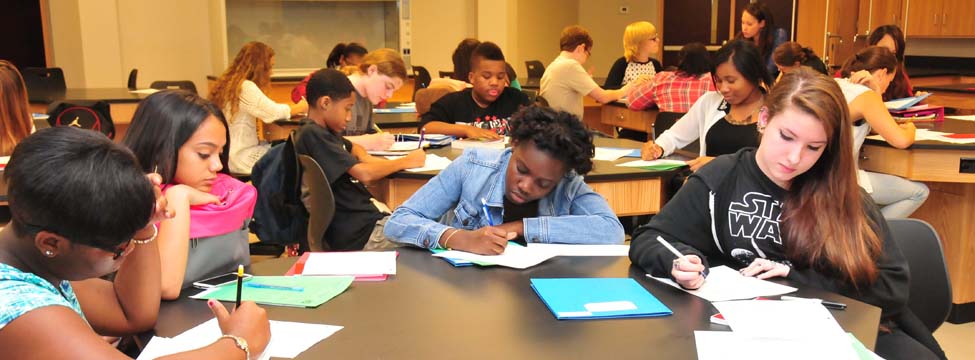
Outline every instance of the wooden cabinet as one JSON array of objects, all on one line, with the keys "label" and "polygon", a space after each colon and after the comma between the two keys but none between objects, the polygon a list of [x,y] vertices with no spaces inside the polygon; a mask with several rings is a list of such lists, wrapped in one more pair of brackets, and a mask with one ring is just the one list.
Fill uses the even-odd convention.
[{"label": "wooden cabinet", "polygon": [[975,22],[971,21],[971,14],[975,13],[975,2],[968,0],[907,0],[906,35],[912,37],[954,37],[958,38],[975,37]]},{"label": "wooden cabinet", "polygon": [[862,37],[865,43],[866,37],[876,28],[883,25],[893,24],[903,28],[904,26],[904,0],[859,0],[859,10],[857,20],[857,28],[858,40]]},{"label": "wooden cabinet", "polygon": [[797,13],[802,15],[796,17],[796,42],[810,48],[823,59],[827,66],[840,66],[846,58],[854,54],[855,35],[857,34],[859,3],[850,1],[804,0],[797,3]]},{"label": "wooden cabinet", "polygon": [[654,122],[659,111],[653,110],[639,111],[631,110],[623,106],[609,105],[603,105],[601,111],[601,118],[600,122],[603,124],[649,133],[651,132],[653,122]]}]

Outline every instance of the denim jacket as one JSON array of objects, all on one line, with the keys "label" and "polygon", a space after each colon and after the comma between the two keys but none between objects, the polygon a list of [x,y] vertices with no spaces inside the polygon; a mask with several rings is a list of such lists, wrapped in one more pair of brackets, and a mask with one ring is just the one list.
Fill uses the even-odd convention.
[{"label": "denim jacket", "polygon": [[[466,151],[395,210],[384,229],[384,235],[394,241],[426,248],[436,248],[443,233],[450,228],[474,230],[490,225],[482,210],[481,199],[486,199],[492,219],[502,219],[503,203],[505,188],[505,174],[511,155],[511,148],[502,151],[473,148]],[[622,226],[604,198],[585,184],[582,176],[570,170],[550,193],[539,200],[539,218],[524,218],[524,238],[529,242],[547,243],[622,244],[625,237]]]}]

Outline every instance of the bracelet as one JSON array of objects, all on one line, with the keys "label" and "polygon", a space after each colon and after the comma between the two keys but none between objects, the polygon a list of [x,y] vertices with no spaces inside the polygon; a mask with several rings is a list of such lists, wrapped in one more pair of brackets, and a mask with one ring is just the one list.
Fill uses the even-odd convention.
[{"label": "bracelet", "polygon": [[460,231],[460,229],[454,229],[454,231],[450,234],[447,237],[444,241],[442,248],[444,248],[448,250],[453,250],[447,245],[449,241],[454,235]]},{"label": "bracelet", "polygon": [[131,241],[136,244],[139,245],[143,245],[148,244],[152,242],[157,238],[158,233],[158,229],[154,224],[153,227],[154,231],[152,235],[152,236],[146,239],[134,239],[134,237]]},{"label": "bracelet", "polygon": [[246,340],[240,337],[233,335],[226,334],[217,339],[219,340],[226,338],[230,339],[234,341],[236,347],[244,351],[245,353],[245,359],[250,360],[250,354],[248,344]]}]

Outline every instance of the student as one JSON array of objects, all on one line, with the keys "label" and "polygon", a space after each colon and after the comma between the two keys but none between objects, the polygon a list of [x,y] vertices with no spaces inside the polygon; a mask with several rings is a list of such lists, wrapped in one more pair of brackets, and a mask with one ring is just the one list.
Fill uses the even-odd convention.
[{"label": "student", "polygon": [[[128,358],[98,335],[129,335],[150,330],[156,322],[160,304],[160,258],[153,223],[174,215],[159,191],[160,178],[157,174],[144,175],[131,152],[96,132],[67,127],[40,130],[17,146],[3,175],[8,185],[8,198],[13,220],[0,232],[0,344],[5,358],[26,359],[61,359],[76,358],[119,359]],[[168,357],[172,359],[242,359],[246,354],[236,346],[235,337],[245,341],[252,354],[261,354],[271,335],[265,310],[248,301],[229,314],[219,301],[207,303],[218,320],[224,336],[206,347]],[[100,279],[115,271],[114,281]]]},{"label": "student", "polygon": [[[916,129],[913,123],[897,124],[888,111],[881,97],[896,76],[898,65],[894,54],[884,47],[870,46],[860,51],[846,62],[841,70],[841,74],[844,78],[836,79],[849,105],[850,115],[854,122],[854,140],[853,155],[859,159],[860,149],[867,135],[871,130],[879,134],[893,147],[903,149],[914,143]],[[871,172],[859,171],[861,185],[880,207],[885,218],[905,218],[909,216],[924,203],[930,193],[928,187],[922,183],[908,180],[897,176]]]},{"label": "student", "polygon": [[159,224],[159,245],[162,261],[162,299],[177,299],[182,289],[191,286],[193,282],[236,270],[238,264],[249,265],[248,225],[256,202],[256,189],[227,175],[228,137],[226,121],[222,113],[215,105],[189,92],[167,90],[150,95],[137,108],[123,143],[133,151],[145,172],[157,172],[162,176],[166,198],[177,212],[177,216]]},{"label": "student", "polygon": [[[361,145],[353,143],[340,135],[349,122],[356,99],[356,89],[346,76],[332,69],[322,69],[312,74],[307,85],[307,98],[310,106],[307,122],[300,128],[294,149],[300,154],[308,155],[315,159],[324,171],[335,198],[335,215],[322,240],[322,247],[334,250],[370,250],[390,246],[382,235],[382,227],[388,218],[388,211],[385,205],[374,200],[363,184],[381,179],[392,173],[408,168],[423,167],[425,160],[424,150],[415,150],[396,160],[390,160],[370,156]],[[307,185],[302,185],[302,198],[306,200],[308,191]]]},{"label": "student", "polygon": [[579,119],[583,119],[583,96],[589,96],[600,103],[607,103],[616,100],[625,95],[633,83],[628,84],[617,90],[604,90],[593,80],[591,75],[581,66],[590,58],[593,45],[593,41],[587,30],[579,26],[569,26],[562,31],[560,42],[560,54],[545,70],[541,79],[539,95],[543,97],[554,109],[568,112]]},{"label": "student", "polygon": [[0,60],[0,156],[9,156],[17,144],[33,132],[33,124],[29,109],[28,97],[23,78],[15,66],[6,60]]},{"label": "student", "polygon": [[653,80],[632,88],[627,96],[629,108],[633,110],[643,110],[656,104],[660,111],[686,113],[690,108],[704,93],[715,90],[711,74],[712,63],[710,55],[702,43],[691,43],[682,47],[679,53],[679,63],[676,71],[663,71],[656,74]]},{"label": "student", "polygon": [[757,112],[762,105],[771,80],[764,67],[756,47],[747,41],[733,40],[720,48],[715,59],[716,66],[712,72],[717,92],[709,92],[700,97],[683,117],[654,141],[647,141],[642,147],[642,158],[646,160],[656,159],[670,154],[696,140],[700,140],[699,158],[687,162],[691,169],[695,171],[718,155],[733,153],[742,148],[756,146],[758,142],[758,134],[756,130]]},{"label": "student", "polygon": [[[697,289],[707,281],[701,273],[712,263],[725,263],[739,269],[743,275],[763,279],[783,277],[801,286],[820,288],[880,307],[882,311],[876,351],[881,357],[913,359],[935,358],[935,351],[943,355],[934,338],[907,307],[909,284],[907,264],[876,207],[857,187],[854,160],[849,155],[852,150],[852,127],[843,96],[837,84],[828,77],[804,68],[785,75],[772,91],[760,116],[763,130],[762,142],[757,149],[743,149],[734,154],[722,156],[691,176],[681,189],[647,225],[635,231],[629,255],[632,262],[654,276],[670,277],[686,289]],[[659,235],[686,257],[679,259],[656,240]]]},{"label": "student", "polygon": [[897,25],[882,25],[872,31],[868,38],[868,45],[872,46],[874,45],[884,47],[894,53],[898,62],[898,67],[896,70],[896,75],[887,90],[884,92],[882,97],[884,101],[914,96],[915,95],[908,76],[905,70],[905,46],[906,44],[903,32]]},{"label": "student", "polygon": [[361,44],[354,42],[348,43],[338,43],[331,51],[326,61],[326,67],[336,69],[340,69],[346,66],[357,66],[361,64],[363,58],[368,52],[366,48]]},{"label": "student", "polygon": [[274,62],[274,51],[264,43],[252,41],[242,47],[231,64],[216,81],[208,97],[210,101],[221,107],[224,113],[229,115],[231,142],[229,168],[232,173],[241,174],[250,174],[252,167],[270,148],[269,144],[259,142],[256,123],[257,119],[269,123],[281,119],[288,119],[292,115],[306,111],[307,106],[304,102],[292,105],[276,103],[267,96],[270,86],[270,77]]},{"label": "student", "polygon": [[736,39],[741,39],[749,41],[756,45],[762,58],[770,77],[774,79],[778,76],[778,70],[771,56],[773,51],[781,44],[788,41],[788,34],[781,28],[777,28],[774,21],[772,13],[763,2],[751,2],[744,9],[741,16],[741,32],[736,35]]},{"label": "student", "polygon": [[636,79],[642,77],[653,78],[656,73],[662,70],[662,66],[659,61],[650,57],[660,51],[659,33],[652,23],[645,21],[630,23],[625,29],[623,38],[624,56],[618,59],[613,65],[603,86],[604,89],[618,89]]},{"label": "student", "polygon": [[772,54],[772,58],[779,72],[779,78],[783,73],[797,69],[800,66],[807,66],[823,74],[829,74],[823,61],[808,47],[804,47],[798,43],[794,42],[785,42],[778,46]]},{"label": "student", "polygon": [[[448,248],[483,254],[501,254],[510,240],[519,237],[533,243],[622,243],[624,239],[622,226],[604,198],[585,184],[583,177],[593,166],[591,158],[594,151],[592,136],[578,119],[568,113],[534,106],[520,110],[511,120],[512,147],[504,150],[470,148],[415,193],[393,213],[385,228],[386,236],[394,241],[426,248]],[[449,213],[451,219],[443,223],[437,222]]]},{"label": "student", "polygon": [[421,116],[419,127],[429,133],[443,134],[466,138],[498,139],[509,132],[509,117],[522,107],[530,104],[528,97],[520,91],[507,86],[508,80],[504,55],[499,47],[491,42],[483,42],[473,52],[471,58],[471,71],[467,79],[474,87],[448,94],[433,103],[430,110]]},{"label": "student", "polygon": [[393,135],[378,133],[372,117],[374,106],[382,106],[404,83],[407,78],[405,63],[396,50],[385,48],[371,51],[363,58],[363,62],[348,75],[350,80],[356,89],[354,106],[352,110],[352,120],[341,133],[352,142],[361,145],[367,150],[384,150],[390,147],[394,142]]}]

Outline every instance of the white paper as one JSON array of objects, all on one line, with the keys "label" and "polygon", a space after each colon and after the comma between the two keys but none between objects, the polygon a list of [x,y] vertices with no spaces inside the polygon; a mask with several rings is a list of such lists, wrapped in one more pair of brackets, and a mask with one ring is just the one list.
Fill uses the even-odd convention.
[{"label": "white paper", "polygon": [[[270,321],[271,338],[268,345],[263,353],[254,359],[287,358],[293,358],[324,339],[332,335],[344,327],[338,326],[279,321]],[[219,339],[222,334],[218,322],[214,318],[195,327],[173,338],[153,337],[137,359],[152,359],[181,352],[189,351],[207,346]]]},{"label": "white paper", "polygon": [[539,249],[553,253],[557,256],[628,256],[629,250],[629,245],[618,245],[614,244],[604,245],[563,244],[556,244],[528,243],[528,249]]},{"label": "white paper", "polygon": [[442,170],[449,166],[452,161],[449,158],[427,153],[425,163],[423,167],[414,168],[406,169],[406,171],[411,172],[416,172],[437,171]]},{"label": "white paper", "polygon": [[712,304],[723,316],[733,331],[739,334],[756,338],[807,339],[821,337],[837,337],[845,339],[846,335],[829,311],[820,302],[812,301],[749,300],[716,302]]},{"label": "white paper", "polygon": [[305,264],[301,275],[369,275],[396,274],[396,251],[373,252],[362,251],[354,252],[311,252]]},{"label": "white paper", "polygon": [[747,360],[770,359],[791,359],[800,360],[843,359],[855,360],[859,359],[850,342],[840,343],[838,339],[828,344],[818,343],[819,339],[774,339],[752,338],[735,332],[723,331],[694,331],[698,360]]},{"label": "white paper", "polygon": [[504,253],[499,255],[480,255],[458,250],[451,250],[433,254],[433,256],[454,259],[466,260],[474,262],[481,262],[520,269],[523,269],[534,266],[555,256],[554,253],[536,248],[532,249],[517,245],[508,245]]},{"label": "white paper", "polygon": [[[945,135],[953,135],[953,133],[942,132],[925,129],[916,129],[915,141],[925,140],[929,140],[957,144],[966,144],[975,143],[975,138],[961,139],[957,139],[948,137]],[[870,139],[885,141],[880,135],[871,135],[866,138]]]},{"label": "white paper", "polygon": [[780,295],[796,291],[796,288],[778,284],[768,281],[742,275],[738,272],[726,266],[711,267],[703,286],[695,290],[687,290],[682,288],[675,282],[668,278],[659,278],[648,275],[647,276],[664,283],[685,291],[691,294],[712,302],[754,298],[760,296],[769,296]]},{"label": "white paper", "polygon": [[633,152],[634,149],[604,148],[606,147],[596,147],[595,150],[593,160],[614,161],[629,154]]},{"label": "white paper", "polygon": [[149,95],[159,91],[161,90],[157,89],[148,88],[146,89],[131,90],[128,92],[135,94],[144,94]]},{"label": "white paper", "polygon": [[969,121],[975,121],[975,115],[958,115],[956,116],[946,116],[946,118],[958,120]]},{"label": "white paper", "polygon": [[643,167],[663,165],[686,165],[685,161],[678,160],[664,159],[659,159],[650,161],[642,160],[636,160],[620,164],[617,164],[617,166],[630,167]]},{"label": "white paper", "polygon": [[[402,152],[415,150],[419,149],[419,141],[398,141],[393,143],[386,151],[400,151]],[[424,141],[428,146],[430,141],[425,140]]]}]

